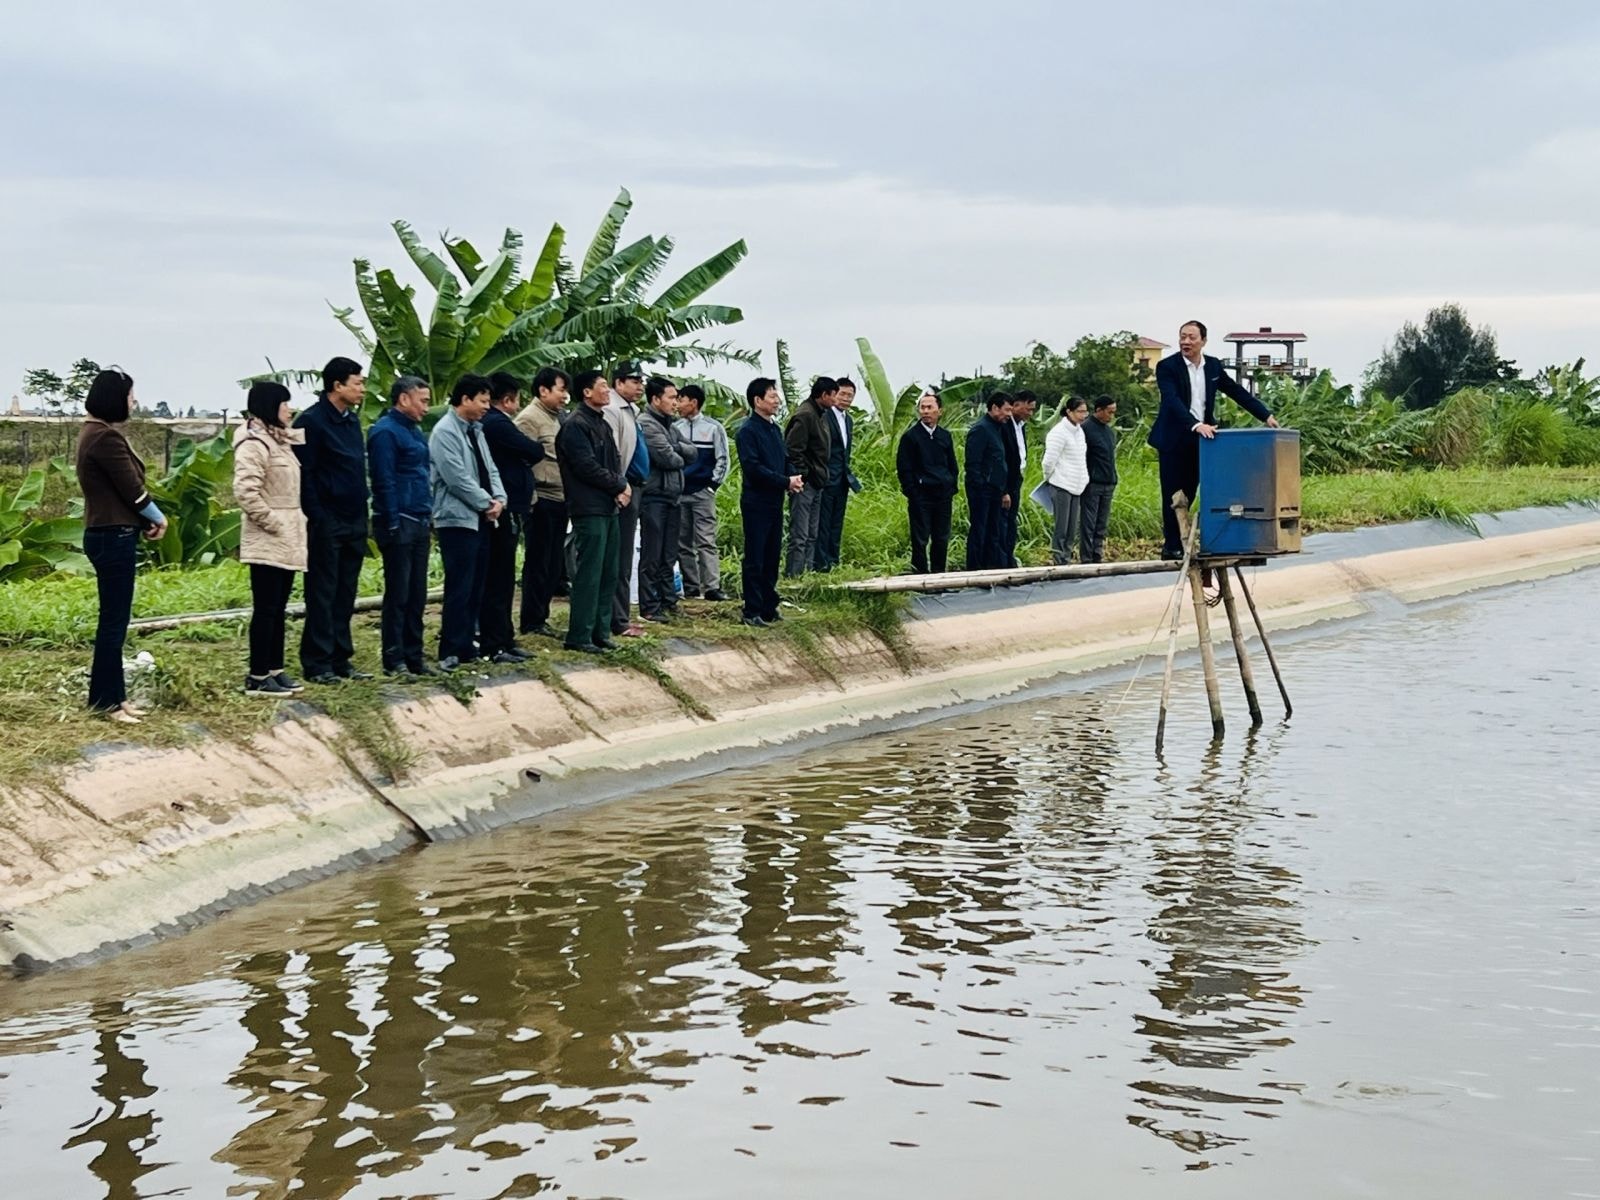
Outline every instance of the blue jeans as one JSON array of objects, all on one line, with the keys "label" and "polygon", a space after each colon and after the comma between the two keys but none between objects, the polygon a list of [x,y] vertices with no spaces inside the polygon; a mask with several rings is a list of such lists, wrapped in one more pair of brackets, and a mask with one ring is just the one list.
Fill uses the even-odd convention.
[{"label": "blue jeans", "polygon": [[122,654],[130,622],[139,533],[135,526],[106,526],[87,529],[83,537],[83,548],[96,573],[99,609],[89,685],[88,702],[90,708],[103,711],[117,708],[127,699]]}]

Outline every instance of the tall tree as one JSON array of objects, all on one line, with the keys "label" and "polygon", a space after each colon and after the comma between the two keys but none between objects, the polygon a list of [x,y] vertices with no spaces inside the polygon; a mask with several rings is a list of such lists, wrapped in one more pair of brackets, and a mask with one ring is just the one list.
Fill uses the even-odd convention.
[{"label": "tall tree", "polygon": [[1474,328],[1461,305],[1451,303],[1430,310],[1420,327],[1408,320],[1376,361],[1369,366],[1362,391],[1377,392],[1400,401],[1408,408],[1430,408],[1463,387],[1513,381],[1519,376],[1514,363],[1500,358],[1495,333],[1488,325]]},{"label": "tall tree", "polygon": [[64,384],[63,393],[67,401],[76,404],[82,403],[86,399],[90,386],[101,369],[96,361],[85,358],[81,358],[72,364]]},{"label": "tall tree", "polygon": [[22,385],[23,394],[41,399],[53,413],[60,411],[63,401],[65,382],[58,373],[44,368],[28,369],[24,375]]},{"label": "tall tree", "polygon": [[1001,364],[1007,386],[1013,390],[1027,389],[1033,391],[1045,405],[1054,406],[1069,396],[1080,396],[1091,402],[1099,395],[1110,395],[1119,405],[1119,416],[1133,421],[1153,409],[1155,393],[1149,370],[1133,356],[1138,336],[1124,330],[1107,335],[1085,335],[1076,341],[1065,356],[1055,352],[1041,342],[1032,343],[1025,354]]}]

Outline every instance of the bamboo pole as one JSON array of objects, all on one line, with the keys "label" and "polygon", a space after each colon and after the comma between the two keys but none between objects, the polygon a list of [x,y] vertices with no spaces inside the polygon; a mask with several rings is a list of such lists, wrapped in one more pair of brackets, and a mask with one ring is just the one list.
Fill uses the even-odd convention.
[{"label": "bamboo pole", "polygon": [[[194,624],[249,619],[252,608],[234,608],[208,612],[141,618],[130,621],[130,632],[145,633],[173,629]],[[355,601],[354,612],[378,611],[382,605],[382,596],[361,597]],[[294,618],[303,617],[305,610],[304,603],[297,602],[286,605],[285,616]],[[441,603],[443,596],[442,588],[428,592],[427,603]]]},{"label": "bamboo pole", "polygon": [[996,569],[950,572],[935,574],[894,576],[844,582],[832,585],[840,590],[868,593],[907,592],[929,592],[981,587],[1012,586],[1062,579],[1100,578],[1179,571],[1180,564],[1169,560],[1132,560],[1124,562]]},{"label": "bamboo pole", "polygon": [[1219,586],[1230,629],[1230,633],[1251,718],[1252,728],[1260,726],[1264,721],[1253,677],[1253,673],[1245,645],[1245,639],[1241,628],[1228,570],[1224,568],[1218,574]]},{"label": "bamboo pole", "polygon": [[1204,679],[1212,724],[1213,740],[1220,739],[1224,732],[1224,718],[1216,672],[1214,649],[1212,645],[1201,567],[1190,564],[1188,576],[1195,612]]},{"label": "bamboo pole", "polygon": [[1175,655],[1182,610],[1181,594],[1185,578],[1190,566],[1198,532],[1198,521],[1191,527],[1187,520],[1188,502],[1186,495],[1181,490],[1173,494],[1173,507],[1184,536],[1184,556],[1178,567],[1181,573],[1172,598],[1172,616],[1164,668],[1156,737],[1156,753],[1161,754],[1164,744],[1164,733],[1169,705]]},{"label": "bamboo pole", "polygon": [[1245,598],[1254,623],[1262,642],[1277,685],[1285,707],[1285,718],[1292,716],[1293,709],[1275,653],[1269,640],[1252,594],[1247,584],[1240,567],[1236,564],[1233,569]]}]

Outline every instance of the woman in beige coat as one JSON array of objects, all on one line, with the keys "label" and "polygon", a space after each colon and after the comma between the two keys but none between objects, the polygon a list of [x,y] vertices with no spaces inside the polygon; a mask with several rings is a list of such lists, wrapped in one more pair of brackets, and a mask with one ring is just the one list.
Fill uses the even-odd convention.
[{"label": "woman in beige coat", "polygon": [[249,666],[244,688],[246,694],[284,698],[302,691],[300,684],[285,673],[284,662],[286,608],[297,572],[305,571],[307,556],[306,522],[300,502],[300,466],[292,447],[303,439],[303,432],[290,428],[290,392],[279,383],[259,382],[252,385],[248,394],[246,423],[235,434],[234,496],[241,509],[240,560],[250,566],[252,610],[249,628]]}]

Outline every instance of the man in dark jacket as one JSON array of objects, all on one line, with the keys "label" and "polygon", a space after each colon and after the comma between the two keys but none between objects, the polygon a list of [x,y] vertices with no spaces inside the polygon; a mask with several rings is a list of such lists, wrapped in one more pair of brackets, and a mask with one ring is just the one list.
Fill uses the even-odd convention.
[{"label": "man in dark jacket", "polygon": [[815,569],[826,571],[837,566],[841,560],[843,523],[849,496],[862,487],[851,470],[854,424],[850,410],[856,394],[856,385],[848,377],[837,379],[837,392],[831,414],[828,481],[821,498],[818,540],[814,556]]},{"label": "man in dark jacket", "polygon": [[913,573],[920,574],[946,571],[952,503],[958,484],[958,465],[950,433],[939,426],[942,410],[938,394],[929,389],[919,398],[917,407],[918,421],[903,433],[897,449],[896,470],[901,491],[907,497]]},{"label": "man in dark jacket", "polygon": [[1027,465],[1027,451],[1026,428],[1038,401],[1033,392],[1023,389],[1012,396],[1010,427],[1003,427],[1008,472],[1006,493],[1011,499],[1010,505],[1001,509],[1001,541],[999,565],[1014,567],[1018,565],[1015,553],[1024,481]]},{"label": "man in dark jacket", "polygon": [[343,679],[367,679],[371,676],[352,667],[354,649],[350,626],[368,537],[368,493],[365,445],[358,411],[366,390],[362,366],[345,357],[334,357],[323,369],[323,391],[318,401],[296,419],[293,426],[305,432],[305,442],[294,449],[301,463],[301,500],[307,519],[307,567],[304,584],[306,611],[299,653],[303,675],[313,683],[328,684]]},{"label": "man in dark jacket", "polygon": [[1015,434],[1011,419],[1011,397],[1002,391],[988,397],[985,416],[979,418],[969,429],[966,440],[965,480],[970,522],[966,554],[966,570],[992,569],[1006,565],[1002,535],[1002,513],[1012,507],[1015,498],[1006,490],[1011,477],[1005,446],[1008,439],[1014,444]]},{"label": "man in dark jacket", "polygon": [[478,628],[481,654],[495,662],[524,662],[530,655],[516,646],[511,612],[516,582],[516,552],[534,501],[533,464],[544,460],[544,445],[526,435],[514,422],[522,406],[522,381],[507,372],[497,372],[490,376],[491,405],[479,426],[507,495],[505,512],[489,532],[489,555]]},{"label": "man in dark jacket", "polygon": [[1160,400],[1158,413],[1146,442],[1158,452],[1164,539],[1162,559],[1181,559],[1183,551],[1181,534],[1172,505],[1172,495],[1181,489],[1192,505],[1199,486],[1199,440],[1216,436],[1215,392],[1222,391],[1271,428],[1279,425],[1265,405],[1225,373],[1218,358],[1202,355],[1208,332],[1200,321],[1188,321],[1179,330],[1179,352],[1159,361],[1155,374]]},{"label": "man in dark jacket", "polygon": [[789,545],[785,572],[790,578],[816,568],[816,549],[820,526],[821,498],[828,481],[833,422],[829,412],[837,396],[837,382],[830,377],[820,376],[813,382],[810,396],[798,406],[783,432],[788,455],[802,476],[803,487],[790,498]]},{"label": "man in dark jacket", "polygon": [[646,410],[639,420],[639,434],[648,447],[649,466],[640,513],[639,609],[642,620],[668,622],[678,606],[673,567],[676,562],[680,537],[680,501],[683,490],[683,467],[697,457],[697,449],[684,432],[674,427],[678,413],[677,388],[669,379],[653,375],[645,386]]},{"label": "man in dark jacket", "polygon": [[735,433],[735,446],[741,469],[740,508],[744,540],[742,567],[742,623],[760,627],[780,619],[777,587],[782,536],[784,497],[800,494],[804,480],[789,457],[785,441],[774,420],[780,402],[775,381],[761,376],[749,383],[746,395],[752,411]]},{"label": "man in dark jacket", "polygon": [[603,415],[612,395],[603,372],[587,369],[574,379],[582,404],[562,426],[556,438],[557,456],[572,529],[576,566],[572,581],[566,647],[588,653],[598,653],[613,648],[611,600],[615,593],[618,568],[619,511],[633,499],[609,424]]},{"label": "man in dark jacket", "polygon": [[429,384],[415,376],[401,376],[391,387],[390,407],[372,426],[367,437],[367,454],[370,465],[374,535],[382,555],[384,583],[381,623],[382,667],[389,674],[433,674],[423,659],[423,618],[427,599],[432,510],[429,445],[419,425],[431,402]]},{"label": "man in dark jacket", "polygon": [[1086,447],[1086,462],[1089,480],[1082,497],[1080,560],[1085,563],[1102,563],[1114,490],[1118,481],[1116,461],[1117,434],[1113,423],[1117,406],[1113,398],[1102,394],[1094,402],[1092,418],[1083,425]]}]

